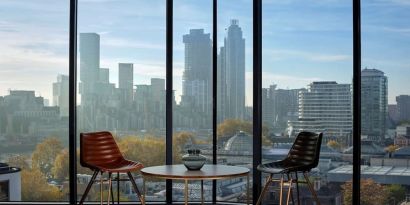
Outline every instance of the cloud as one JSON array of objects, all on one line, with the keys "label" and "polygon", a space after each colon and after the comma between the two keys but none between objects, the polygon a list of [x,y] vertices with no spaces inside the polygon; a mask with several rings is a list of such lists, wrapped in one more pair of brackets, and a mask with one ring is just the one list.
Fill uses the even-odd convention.
[{"label": "cloud", "polygon": [[158,50],[165,51],[166,47],[166,45],[152,42],[144,41],[139,41],[121,38],[108,37],[104,37],[104,40],[101,41],[101,46],[122,47],[138,49],[145,49]]},{"label": "cloud", "polygon": [[265,49],[262,51],[263,55],[275,61],[287,59],[292,58],[297,58],[315,62],[332,62],[347,61],[351,61],[352,57],[351,55],[341,54],[332,54],[316,53],[300,50],[278,49]]}]

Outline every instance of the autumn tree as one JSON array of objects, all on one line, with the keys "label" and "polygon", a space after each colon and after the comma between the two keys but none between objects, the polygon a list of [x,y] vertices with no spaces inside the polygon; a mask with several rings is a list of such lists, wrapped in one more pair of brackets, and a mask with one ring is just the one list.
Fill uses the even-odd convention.
[{"label": "autumn tree", "polygon": [[[248,121],[245,121],[237,119],[227,119],[218,125],[217,130],[217,136],[221,138],[225,137],[226,138],[232,137],[240,131],[242,131],[246,133],[251,134],[253,133],[253,126],[252,122]],[[268,138],[269,133],[269,129],[266,125],[262,125],[262,142],[263,146],[272,145],[272,141]]]},{"label": "autumn tree", "polygon": [[128,159],[137,161],[141,162],[145,166],[150,166],[161,165],[165,163],[165,140],[161,138],[150,137],[152,136],[142,138],[129,136],[121,139],[117,142],[120,149],[124,156]]},{"label": "autumn tree", "polygon": [[69,174],[69,154],[68,149],[64,149],[56,156],[52,170],[53,177],[57,179],[63,180],[68,178]]},{"label": "autumn tree", "polygon": [[[386,203],[388,195],[385,189],[382,185],[375,182],[374,180],[370,179],[362,179],[360,183],[360,189],[361,193],[360,202],[361,205],[383,205]],[[352,181],[349,181],[342,185],[343,199],[345,205],[351,205],[352,203]]]},{"label": "autumn tree", "polygon": [[338,150],[342,149],[342,145],[338,142],[335,140],[330,140],[329,142],[328,140],[327,146],[333,149]]},{"label": "autumn tree", "polygon": [[397,145],[390,145],[386,147],[385,149],[386,153],[387,151],[389,155],[389,158],[391,158],[393,153],[397,151],[399,148]]},{"label": "autumn tree", "polygon": [[23,201],[60,201],[63,197],[63,195],[57,187],[48,184],[45,175],[38,169],[33,169],[31,170],[22,170],[21,175],[22,182],[21,187],[22,188],[21,192]]},{"label": "autumn tree", "polygon": [[191,132],[187,132],[183,131],[185,132],[181,132],[174,134],[173,139],[173,145],[176,146],[177,150],[175,150],[180,152],[183,151],[185,145],[188,143],[196,144],[196,140],[194,135],[195,134]]},{"label": "autumn tree", "polygon": [[22,170],[26,170],[30,169],[29,165],[27,161],[28,161],[28,156],[22,155],[17,155],[9,158],[7,162],[10,166],[15,167],[21,168]]},{"label": "autumn tree", "polygon": [[32,168],[35,169],[39,169],[46,177],[50,177],[51,173],[56,157],[61,151],[63,148],[61,141],[54,137],[49,137],[51,138],[47,138],[42,142],[38,144],[37,145],[32,155]]}]

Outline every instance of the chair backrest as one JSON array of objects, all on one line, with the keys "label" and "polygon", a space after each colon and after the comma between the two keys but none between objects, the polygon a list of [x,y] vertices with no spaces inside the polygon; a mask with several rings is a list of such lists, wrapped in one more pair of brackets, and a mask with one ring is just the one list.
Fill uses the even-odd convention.
[{"label": "chair backrest", "polygon": [[99,165],[110,164],[120,161],[124,159],[114,139],[114,138],[110,132],[102,131],[104,132],[80,133],[80,164],[85,167],[91,168],[92,169],[96,169]]},{"label": "chair backrest", "polygon": [[310,171],[310,169],[317,167],[319,161],[320,151],[322,139],[322,133],[319,134],[311,132],[300,132],[296,138],[285,160],[284,161],[290,165],[301,168],[300,172],[301,171]]}]

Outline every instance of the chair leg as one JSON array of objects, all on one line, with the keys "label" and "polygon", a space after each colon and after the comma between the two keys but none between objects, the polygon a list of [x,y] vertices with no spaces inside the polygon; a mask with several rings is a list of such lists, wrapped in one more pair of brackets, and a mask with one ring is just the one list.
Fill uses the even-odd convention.
[{"label": "chair leg", "polygon": [[[108,182],[109,180],[108,186],[108,190],[109,188],[108,192],[107,205],[110,205],[110,200],[112,196],[113,198],[112,191],[112,181],[111,177],[112,173],[110,172],[108,172]],[[112,200],[113,202],[113,199]]]},{"label": "chair leg", "polygon": [[314,197],[317,204],[318,205],[320,205],[320,202],[317,196],[316,192],[313,187],[308,177],[306,172],[304,172],[304,176],[306,180],[308,186],[311,192]]},{"label": "chair leg", "polygon": [[283,183],[284,179],[283,174],[281,174],[280,185],[280,193],[279,204],[282,205],[283,197]]},{"label": "chair leg", "polygon": [[[290,194],[292,201],[292,205],[294,205],[295,204],[293,194],[293,189],[289,188],[289,191],[291,195]],[[292,185],[292,181],[293,183],[292,179],[293,180],[291,176],[293,176],[289,173],[287,174],[288,180],[289,181],[291,181],[290,188]]]},{"label": "chair leg", "polygon": [[96,177],[97,176],[99,171],[94,171],[94,172],[91,179],[86,188],[84,193],[83,194],[79,203],[81,205],[85,202],[84,201],[88,194]]},{"label": "chair leg", "polygon": [[132,185],[133,185],[133,188],[139,198],[139,199],[142,204],[144,203],[142,198],[141,194],[138,189],[134,179],[131,173],[132,172],[127,172],[127,174],[130,180]]},{"label": "chair leg", "polygon": [[[288,177],[289,188],[288,186],[287,200],[286,205],[289,205],[290,197],[291,197],[292,187],[292,180],[289,175],[288,173],[287,177]],[[293,195],[292,197],[292,202],[293,200]]]},{"label": "chair leg", "polygon": [[103,205],[103,173],[101,170],[100,181],[100,205]]},{"label": "chair leg", "polygon": [[265,185],[263,188],[261,193],[256,204],[257,205],[259,205],[261,202],[269,186],[272,181],[272,174],[270,174],[267,178]]},{"label": "chair leg", "polygon": [[299,187],[298,174],[299,173],[295,172],[296,177],[296,181],[297,193],[297,199],[298,205],[302,204],[300,202],[300,192]]},{"label": "chair leg", "polygon": [[120,183],[119,185],[120,181],[120,175],[118,171],[117,173],[117,204],[119,205],[120,199],[120,192],[119,194],[120,190]]}]

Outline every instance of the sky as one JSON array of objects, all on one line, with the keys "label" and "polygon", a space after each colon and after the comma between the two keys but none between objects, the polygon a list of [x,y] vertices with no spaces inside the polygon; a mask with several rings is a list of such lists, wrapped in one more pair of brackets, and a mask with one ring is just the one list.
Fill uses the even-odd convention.
[{"label": "sky", "polygon": [[[352,83],[352,2],[348,0],[263,0],[263,88],[275,83],[280,88],[298,88],[305,87],[313,81],[325,80],[341,83]],[[58,74],[68,74],[68,52],[69,0],[0,0],[0,96],[7,94],[9,89],[35,90],[37,94],[51,100],[52,96],[52,82],[55,82]],[[79,0],[78,32],[95,32],[101,36],[101,68],[110,68],[110,82],[118,84],[118,63],[134,63],[134,84],[149,84],[151,78],[165,78],[165,0]],[[395,103],[395,96],[402,94],[410,94],[410,86],[408,79],[410,72],[410,0],[362,0],[362,67],[374,68],[384,71],[389,81],[389,104]],[[192,29],[202,28],[212,36],[212,0],[174,0],[174,84],[177,100],[181,94],[184,65],[184,47],[181,37]],[[246,105],[252,105],[252,0],[218,0],[218,48],[222,45],[230,19],[238,19],[243,32],[246,44]]]}]

